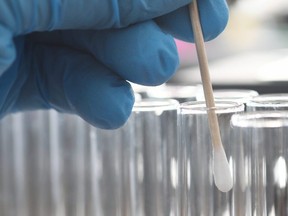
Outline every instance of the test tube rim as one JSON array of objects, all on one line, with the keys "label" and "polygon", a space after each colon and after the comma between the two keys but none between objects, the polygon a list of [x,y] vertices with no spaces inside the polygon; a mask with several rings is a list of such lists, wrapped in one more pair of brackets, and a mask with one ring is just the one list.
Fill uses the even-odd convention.
[{"label": "test tube rim", "polygon": [[286,93],[278,93],[276,94],[264,94],[254,97],[249,101],[247,102],[247,106],[250,107],[272,107],[288,107],[288,94]]},{"label": "test tube rim", "polygon": [[[207,108],[206,105],[205,101],[191,101],[183,103],[180,104],[180,112],[183,114],[207,114],[207,111],[212,110],[213,110],[217,113],[216,114],[232,113],[239,112],[243,112],[244,110],[244,104],[239,102],[222,100],[215,100],[215,104],[216,106],[211,108]],[[218,106],[221,105],[223,106]]]},{"label": "test tube rim", "polygon": [[[231,100],[239,102],[246,102],[255,97],[259,95],[257,91],[250,89],[217,89],[213,91],[213,92],[215,100]],[[242,95],[240,96],[224,96],[226,97],[219,96],[224,93],[228,93],[231,95],[239,93]],[[204,93],[200,94],[198,94],[196,99],[201,102],[204,98]],[[251,95],[249,95],[249,93],[250,91]]]},{"label": "test tube rim", "polygon": [[179,103],[177,100],[173,99],[161,99],[147,98],[139,101],[136,101],[133,107],[132,111],[135,112],[149,112],[162,111],[175,110],[179,109]]},{"label": "test tube rim", "polygon": [[257,111],[242,113],[238,113],[233,115],[231,119],[231,126],[233,127],[246,128],[271,128],[288,127],[288,111],[280,111],[275,110],[267,112],[268,111]]}]

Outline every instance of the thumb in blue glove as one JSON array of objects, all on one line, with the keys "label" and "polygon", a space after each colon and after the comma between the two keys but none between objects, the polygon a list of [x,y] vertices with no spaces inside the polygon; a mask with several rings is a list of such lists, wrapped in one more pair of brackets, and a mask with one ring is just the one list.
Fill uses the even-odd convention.
[{"label": "thumb in blue glove", "polygon": [[[32,0],[30,4],[23,0],[0,2],[0,74],[0,116],[17,111],[44,108],[53,108],[62,112],[69,112],[77,114],[95,126],[103,128],[116,128],[122,125],[130,114],[134,100],[130,85],[125,80],[147,85],[158,85],[168,80],[174,73],[178,65],[177,50],[171,35],[189,41],[193,41],[192,32],[187,7],[183,7],[189,0],[174,1],[154,0],[146,0],[132,2],[111,0],[107,1],[88,0],[84,2],[71,0],[62,1],[61,5],[57,0],[46,2],[42,0],[37,8]],[[225,0],[217,0],[218,4],[213,4],[214,0],[202,0],[200,6],[204,22],[202,23],[206,39],[211,39],[217,36],[227,24],[228,12]]]}]

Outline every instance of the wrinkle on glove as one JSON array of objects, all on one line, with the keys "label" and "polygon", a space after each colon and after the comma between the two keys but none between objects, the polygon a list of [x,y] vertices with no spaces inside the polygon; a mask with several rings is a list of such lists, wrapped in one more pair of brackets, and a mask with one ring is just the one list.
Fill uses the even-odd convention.
[{"label": "wrinkle on glove", "polygon": [[[28,79],[19,95],[17,103],[14,107],[14,111],[32,109],[31,105],[36,98],[43,99],[33,106],[41,106],[44,108],[53,108],[61,112],[67,112],[80,115],[83,119],[95,126],[100,128],[111,129],[119,127],[124,124],[131,112],[134,101],[134,96],[130,84],[121,78],[106,67],[88,55],[69,48],[40,45],[36,45],[30,49],[33,60]],[[30,83],[31,80],[35,82]]]},{"label": "wrinkle on glove", "polygon": [[121,77],[134,83],[145,85],[159,85],[169,80],[176,70],[179,64],[177,49],[174,39],[170,35],[163,32],[156,23],[152,21],[148,21],[139,24],[135,24],[127,28],[99,31],[95,30],[79,31],[75,30],[65,31],[56,31],[48,33],[35,33],[30,36],[31,40],[46,44],[72,47],[78,50],[84,51],[90,54]]}]

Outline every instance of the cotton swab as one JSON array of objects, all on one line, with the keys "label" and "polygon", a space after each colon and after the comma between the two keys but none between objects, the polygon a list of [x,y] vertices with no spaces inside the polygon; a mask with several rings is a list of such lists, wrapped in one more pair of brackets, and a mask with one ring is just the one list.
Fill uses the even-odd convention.
[{"label": "cotton swab", "polygon": [[222,143],[220,133],[219,125],[217,116],[215,112],[215,105],[212,86],[209,73],[208,64],[205,48],[202,30],[199,18],[198,8],[196,0],[193,0],[191,4],[189,5],[190,15],[193,30],[197,53],[199,65],[203,87],[206,104],[210,131],[212,141],[213,151],[213,164],[214,180],[215,184],[220,191],[224,192],[228,192],[233,186],[232,176],[230,170],[228,162]]}]

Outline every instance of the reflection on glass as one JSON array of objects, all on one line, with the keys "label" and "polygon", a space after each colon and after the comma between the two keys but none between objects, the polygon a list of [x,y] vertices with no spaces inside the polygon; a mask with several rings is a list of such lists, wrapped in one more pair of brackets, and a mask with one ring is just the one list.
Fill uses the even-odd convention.
[{"label": "reflection on glass", "polygon": [[[207,110],[205,102],[189,102],[181,104],[180,109],[181,133],[180,131],[181,147],[181,165],[180,165],[183,178],[181,178],[181,189],[183,215],[191,216],[206,215],[232,215],[233,211],[231,197],[232,191],[228,193],[221,193],[214,184],[213,175],[213,166],[212,147],[207,115]],[[216,101],[215,111],[218,117],[222,142],[227,156],[228,162],[232,160],[231,150],[233,145],[235,145],[231,131],[230,121],[232,114],[244,111],[244,105],[235,102],[221,101]]]},{"label": "reflection on glass", "polygon": [[91,144],[93,147],[93,162],[90,166],[101,166],[101,173],[96,170],[93,172],[98,173],[97,178],[94,177],[94,193],[95,211],[101,212],[101,215],[107,215],[132,216],[137,215],[141,216],[152,215],[162,216],[171,215],[179,215],[179,186],[178,182],[179,176],[178,168],[179,164],[177,132],[177,128],[178,102],[173,100],[157,99],[143,99],[135,103],[131,116],[123,127],[116,130],[104,130],[91,128]]},{"label": "reflection on glass", "polygon": [[286,186],[287,182],[287,167],[285,159],[281,156],[280,156],[275,163],[274,170],[274,177],[275,181],[279,188],[284,188]]},{"label": "reflection on glass", "polygon": [[189,101],[195,101],[196,99],[197,92],[199,92],[202,87],[201,85],[190,85],[192,86],[184,85],[174,85],[171,84],[167,85],[163,85],[158,87],[150,88],[147,91],[147,97],[149,98],[168,99],[174,99],[180,102],[181,103]]},{"label": "reflection on glass", "polygon": [[234,198],[238,203],[242,203],[245,208],[237,209],[239,215],[288,215],[287,202],[287,166],[288,150],[287,146],[288,142],[288,112],[278,111],[263,112],[258,111],[254,112],[234,115],[231,122],[235,135],[235,139],[238,144],[234,146],[233,154],[235,159],[234,164],[236,185]]}]

